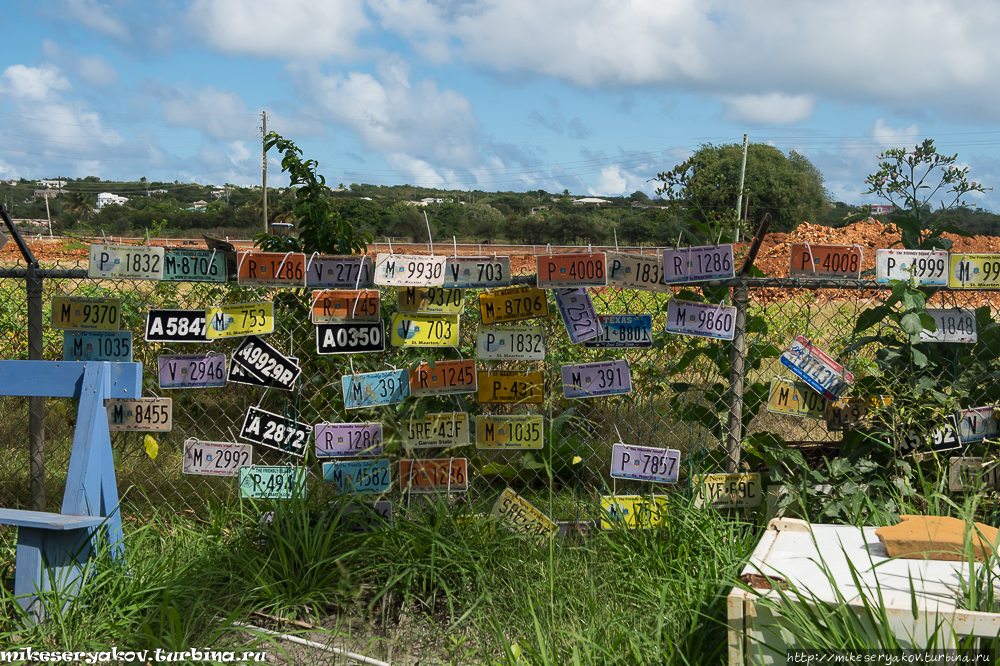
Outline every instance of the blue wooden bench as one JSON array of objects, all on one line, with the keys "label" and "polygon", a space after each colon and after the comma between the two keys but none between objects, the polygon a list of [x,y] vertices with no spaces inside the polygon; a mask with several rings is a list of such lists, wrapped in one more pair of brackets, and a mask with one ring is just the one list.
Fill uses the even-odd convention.
[{"label": "blue wooden bench", "polygon": [[42,621],[44,615],[39,593],[54,589],[68,600],[78,592],[81,568],[91,556],[97,535],[106,534],[113,554],[120,562],[123,556],[121,522],[105,398],[141,398],[142,363],[22,361],[0,360],[0,395],[9,396],[79,398],[77,420],[60,514],[12,509],[0,509],[0,524],[15,525],[18,529],[14,594],[32,622]]}]

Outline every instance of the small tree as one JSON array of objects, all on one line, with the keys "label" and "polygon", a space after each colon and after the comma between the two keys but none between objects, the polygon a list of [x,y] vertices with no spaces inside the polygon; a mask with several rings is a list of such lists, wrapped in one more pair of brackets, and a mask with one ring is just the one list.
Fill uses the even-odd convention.
[{"label": "small tree", "polygon": [[875,194],[903,211],[891,219],[901,230],[901,244],[908,249],[951,249],[952,241],[941,237],[944,232],[965,236],[969,234],[951,224],[954,218],[947,216],[938,216],[927,230],[924,227],[931,210],[932,200],[940,194],[947,198],[941,201],[941,211],[970,206],[963,198],[970,192],[984,192],[989,189],[974,181],[968,181],[969,167],[956,167],[957,154],[950,156],[939,154],[931,139],[926,139],[911,152],[899,148],[889,149],[878,156],[879,169],[865,180],[869,187],[865,194]]}]

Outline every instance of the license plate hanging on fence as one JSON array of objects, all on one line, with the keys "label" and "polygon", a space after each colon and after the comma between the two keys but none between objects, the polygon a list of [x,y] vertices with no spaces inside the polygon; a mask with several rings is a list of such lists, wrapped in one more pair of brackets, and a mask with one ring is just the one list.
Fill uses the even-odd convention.
[{"label": "license plate hanging on fence", "polygon": [[64,361],[95,361],[132,362],[132,331],[73,331],[65,330],[63,338]]},{"label": "license plate hanging on fence", "polygon": [[545,359],[545,351],[544,328],[531,326],[480,326],[477,332],[476,355],[479,360],[522,360],[539,361]]},{"label": "license plate hanging on fence", "polygon": [[505,371],[481,371],[477,373],[478,392],[476,400],[480,403],[542,403],[544,398],[543,393],[544,377],[542,372]]},{"label": "license plate hanging on fence", "polygon": [[909,280],[912,274],[917,277],[919,285],[945,286],[949,283],[948,267],[949,257],[947,251],[876,249],[876,282],[880,284],[889,284],[891,280]]},{"label": "license plate hanging on fence", "polygon": [[306,286],[310,288],[343,289],[365,289],[373,286],[373,263],[371,257],[341,256],[317,256],[307,261]]},{"label": "license plate hanging on fence", "polygon": [[300,457],[304,456],[308,439],[312,429],[310,425],[254,407],[250,407],[247,412],[239,435],[241,439],[266,446],[288,454]]},{"label": "license plate hanging on fence", "polygon": [[295,380],[301,373],[301,369],[296,362],[289,358],[257,336],[247,336],[233,353],[231,360],[231,368],[236,365],[241,365],[252,377],[251,381],[236,382],[267,386],[290,391],[294,389]]},{"label": "license plate hanging on fence", "polygon": [[503,491],[494,505],[491,512],[492,517],[498,521],[503,523],[515,533],[533,535],[546,535],[554,533],[559,529],[557,524],[535,507],[508,487]]},{"label": "license plate hanging on fence", "polygon": [[60,296],[53,296],[51,300],[51,327],[55,329],[74,330],[95,330],[118,331],[120,327],[121,298],[83,298]]},{"label": "license plate hanging on fence", "polygon": [[623,288],[665,293],[669,293],[670,287],[664,281],[662,262],[662,256],[614,252],[606,252],[606,258],[608,273],[607,285]]},{"label": "license plate hanging on fence", "polygon": [[973,344],[978,341],[977,323],[974,310],[952,308],[950,309],[928,309],[924,311],[935,319],[936,331],[929,331],[923,328],[920,332],[920,341],[925,342],[939,342]]},{"label": "license plate hanging on fence", "polygon": [[380,321],[376,323],[362,322],[351,322],[339,324],[321,324],[316,326],[317,354],[325,355],[382,352],[385,348],[384,324]]},{"label": "license plate hanging on fence", "polygon": [[536,257],[537,281],[537,287],[543,289],[560,289],[572,287],[596,287],[605,286],[607,278],[606,257],[604,253],[579,253],[571,254],[540,255]]},{"label": "license plate hanging on fence", "polygon": [[209,353],[192,355],[163,355],[158,357],[158,379],[160,389],[208,388],[226,386],[226,358],[224,353]]},{"label": "license plate hanging on fence", "polygon": [[826,418],[826,409],[827,401],[826,397],[816,391],[805,382],[773,377],[770,386],[767,407],[769,412],[822,420]]},{"label": "license plate hanging on fence", "polygon": [[359,321],[380,322],[380,292],[376,289],[369,290],[317,290],[312,292],[312,305],[311,320],[313,324],[340,323],[348,321]]},{"label": "license plate hanging on fence", "polygon": [[419,493],[468,492],[468,460],[464,458],[446,458],[444,459],[406,459],[400,460],[400,487],[403,492]]},{"label": "license plate hanging on fence", "polygon": [[401,313],[444,314],[459,315],[464,313],[464,290],[438,287],[397,287],[397,311]]},{"label": "license plate hanging on fence", "polygon": [[324,481],[333,484],[340,494],[371,494],[384,493],[391,490],[391,477],[389,460],[385,459],[324,462],[322,468]]},{"label": "license plate hanging on fence", "polygon": [[542,449],[544,442],[544,417],[540,415],[481,415],[476,417],[476,449],[507,450]]},{"label": "license plate hanging on fence", "polygon": [[950,256],[949,287],[953,289],[973,289],[996,288],[1000,285],[1000,254],[968,254],[952,253]]},{"label": "license plate hanging on fence", "polygon": [[1000,432],[1000,406],[987,406],[960,410],[957,415],[958,437],[962,444],[980,441],[988,438],[993,440]]},{"label": "license plate hanging on fence", "polygon": [[246,286],[299,287],[306,287],[305,270],[305,253],[265,252],[245,252],[239,254],[238,265],[238,284]]},{"label": "license plate hanging on fence", "polygon": [[546,295],[542,289],[527,286],[503,289],[490,293],[480,293],[479,298],[479,304],[482,324],[506,323],[539,317],[547,317],[549,313]]},{"label": "license plate hanging on fence", "polygon": [[314,437],[316,457],[335,457],[376,456],[381,454],[383,441],[382,424],[377,422],[366,422],[362,423],[319,423],[314,426]]},{"label": "license plate hanging on fence", "polygon": [[845,369],[803,336],[797,336],[781,356],[780,361],[810,386],[830,400],[835,400],[846,392],[854,378],[853,374]]},{"label": "license plate hanging on fence", "polygon": [[262,335],[272,333],[274,329],[274,320],[273,303],[268,301],[218,306],[211,306],[206,309],[206,318],[208,323],[207,336],[209,340],[250,335]]},{"label": "license plate hanging on fence", "polygon": [[451,257],[447,259],[445,270],[445,278],[443,286],[447,288],[494,288],[510,286],[511,276],[509,256],[481,256],[479,257]]},{"label": "license plate hanging on fence", "polygon": [[109,431],[145,431],[168,432],[172,429],[172,400],[168,398],[140,398],[138,399],[111,399],[105,400],[109,423]]},{"label": "license plate hanging on fence", "polygon": [[600,315],[598,319],[601,332],[599,336],[588,340],[583,344],[585,348],[651,348],[653,331],[651,315]]},{"label": "license plate hanging on fence", "polygon": [[760,506],[762,498],[761,478],[759,473],[749,473],[745,474],[720,474],[694,475],[691,480],[692,487],[697,489],[694,505],[700,508],[706,505],[716,508],[735,508]]},{"label": "license plate hanging on fence", "polygon": [[791,248],[790,277],[817,278],[838,278],[859,279],[862,268],[863,252],[859,245],[848,246],[812,244],[808,243],[794,243]]},{"label": "license plate hanging on fence", "polygon": [[400,424],[401,441],[404,448],[430,448],[464,446],[470,444],[469,421],[469,414],[462,412],[447,412],[445,413],[426,413],[422,419],[407,419]]},{"label": "license plate hanging on fence", "polygon": [[145,329],[145,341],[150,342],[208,343],[206,310],[160,310],[154,309],[147,313]]},{"label": "license plate hanging on fence", "polygon": [[442,361],[435,362],[433,368],[425,361],[420,363],[415,369],[410,372],[410,394],[416,396],[473,393],[477,391],[477,377],[475,361],[471,359],[464,360]]},{"label": "license plate hanging on fence", "polygon": [[447,257],[443,256],[426,256],[395,254],[378,253],[376,257],[374,284],[381,286],[431,286],[442,287],[444,282],[444,269]]},{"label": "license plate hanging on fence", "polygon": [[554,289],[556,303],[568,334],[572,343],[576,344],[599,336],[601,332],[597,314],[587,288],[571,288],[567,289]]},{"label": "license plate hanging on fence", "polygon": [[355,409],[373,407],[404,402],[409,393],[409,370],[403,369],[342,376],[342,383],[344,397],[345,409]]},{"label": "license plate hanging on fence", "polygon": [[680,451],[672,449],[663,449],[615,443],[612,448],[612,454],[610,476],[614,478],[636,480],[660,483],[677,483],[679,474]]},{"label": "license plate hanging on fence", "polygon": [[252,461],[252,445],[235,443],[221,442],[201,441],[195,438],[190,438],[184,441],[184,457],[182,465],[182,473],[187,474],[215,476],[237,476],[240,466],[250,466]]},{"label": "license plate hanging on fence", "polygon": [[392,317],[390,341],[393,347],[458,347],[459,339],[460,317],[456,315],[440,315],[408,314],[396,313]]},{"label": "license plate hanging on fence", "polygon": [[164,254],[163,281],[204,282],[227,283],[227,260],[224,252],[201,250],[168,249]]},{"label": "license plate hanging on fence", "polygon": [[258,499],[288,499],[305,496],[307,477],[306,469],[302,467],[284,466],[257,466],[239,467],[239,480],[240,496]]},{"label": "license plate hanging on fence", "polygon": [[89,251],[88,278],[100,279],[163,280],[164,248],[143,246],[117,246],[92,244]]},{"label": "license plate hanging on fence", "polygon": [[668,515],[669,497],[664,495],[642,496],[601,496],[601,528],[605,530],[611,530],[617,527],[629,529],[649,529],[655,527],[665,527]]},{"label": "license plate hanging on fence", "polygon": [[735,331],[736,307],[680,300],[673,298],[668,303],[667,313],[666,332],[671,333],[716,339],[733,340]]},{"label": "license plate hanging on fence", "polygon": [[571,399],[607,396],[631,393],[632,387],[630,368],[627,360],[612,361],[571,365],[563,365],[561,369],[564,396]]},{"label": "license plate hanging on fence", "polygon": [[726,279],[735,277],[735,269],[732,244],[689,247],[674,249],[670,248],[663,250],[663,260],[664,282],[669,283]]}]

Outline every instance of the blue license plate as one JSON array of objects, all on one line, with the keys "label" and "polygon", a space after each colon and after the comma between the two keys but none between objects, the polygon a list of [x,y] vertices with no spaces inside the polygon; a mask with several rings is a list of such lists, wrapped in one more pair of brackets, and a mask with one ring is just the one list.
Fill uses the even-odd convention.
[{"label": "blue license plate", "polygon": [[342,379],[345,408],[350,409],[366,408],[403,402],[409,394],[409,370],[403,369],[351,375],[345,375]]},{"label": "blue license plate", "polygon": [[64,361],[109,361],[132,362],[132,331],[72,331],[66,330],[64,334]]},{"label": "blue license plate", "polygon": [[212,282],[223,283],[227,282],[226,254],[212,250],[190,250],[170,249],[165,252],[163,276],[163,281]]},{"label": "blue license plate", "polygon": [[586,341],[583,347],[592,348],[647,348],[652,346],[652,315],[599,315],[599,322],[602,333],[597,337]]},{"label": "blue license plate", "polygon": [[582,398],[626,394],[632,392],[632,386],[629,363],[625,360],[610,361],[570,365],[563,365],[561,369],[564,394],[565,398]]},{"label": "blue license plate", "polygon": [[349,494],[389,492],[391,485],[390,462],[384,458],[375,460],[323,462],[323,476],[325,481],[333,484],[340,493]]}]

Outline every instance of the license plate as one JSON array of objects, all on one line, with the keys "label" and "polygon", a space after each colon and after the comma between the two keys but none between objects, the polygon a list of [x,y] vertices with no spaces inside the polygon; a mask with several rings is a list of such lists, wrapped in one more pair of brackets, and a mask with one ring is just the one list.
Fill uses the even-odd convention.
[{"label": "license plate", "polygon": [[342,382],[344,397],[345,409],[358,409],[404,402],[409,393],[409,383],[408,370],[403,369],[342,376]]},{"label": "license plate", "polygon": [[163,277],[164,281],[206,282],[223,283],[227,282],[226,253],[215,251],[197,250],[169,249],[165,251]]},{"label": "license plate", "polygon": [[359,323],[352,322],[340,324],[321,324],[316,326],[317,353],[323,355],[380,352],[385,350],[384,324],[380,322],[376,323]]},{"label": "license plate", "polygon": [[963,444],[980,441],[987,438],[994,439],[1000,432],[1000,421],[997,417],[1000,413],[998,406],[987,406],[962,410],[958,412],[957,419],[959,440]]},{"label": "license plate", "polygon": [[469,427],[469,414],[462,412],[449,412],[445,413],[426,413],[422,420],[410,419],[400,424],[403,448],[416,448],[449,447],[466,445],[470,444]]},{"label": "license plate", "polygon": [[444,459],[400,460],[400,487],[403,492],[420,493],[455,492],[468,492],[468,461],[464,458],[446,458]]},{"label": "license plate", "polygon": [[544,442],[544,418],[540,415],[478,415],[476,419],[476,449],[487,449],[518,450],[525,449],[542,449]]},{"label": "license plate", "polygon": [[465,289],[474,288],[480,289],[504,287],[509,286],[511,278],[510,263],[510,258],[506,256],[481,257],[451,257],[446,260],[444,287]]},{"label": "license plate", "polygon": [[775,377],[771,381],[768,398],[767,411],[795,416],[822,420],[826,418],[826,411],[827,399],[804,382]]},{"label": "license plate", "polygon": [[273,332],[274,324],[273,303],[268,301],[218,306],[211,306],[206,309],[206,318],[209,324],[207,330],[208,340],[251,335],[261,335]]},{"label": "license plate", "polygon": [[305,455],[309,435],[311,431],[309,424],[303,423],[254,407],[250,407],[247,412],[239,435],[241,439],[260,444],[292,455],[301,457]]},{"label": "license plate", "polygon": [[239,254],[238,263],[238,284],[246,286],[306,287],[305,266],[306,258],[304,253],[270,252],[246,252]]},{"label": "license plate", "polygon": [[852,246],[824,245],[801,243],[794,243],[791,248],[790,277],[834,278],[848,278],[859,279],[862,268],[863,254],[861,247],[857,245]]},{"label": "license plate", "polygon": [[563,365],[561,369],[564,396],[571,399],[626,394],[632,392],[632,385],[629,365],[627,360],[612,361],[571,365]]},{"label": "license plate", "polygon": [[674,298],[668,301],[666,331],[670,333],[724,340],[732,340],[734,336],[736,311],[736,307],[705,303],[684,301]]},{"label": "license plate", "polygon": [[543,373],[539,372],[509,371],[478,371],[478,384],[477,399],[479,403],[543,403]]},{"label": "license plate", "polygon": [[382,286],[443,286],[446,260],[446,256],[424,256],[378,253],[376,258],[374,284]]},{"label": "license plate", "polygon": [[984,459],[980,457],[950,457],[949,485],[950,491],[980,490],[984,487],[996,490],[1000,488],[1000,460],[991,459],[984,463]]},{"label": "license plate", "polygon": [[972,288],[978,289],[985,288],[995,288],[1000,286],[1000,254],[971,254],[951,253],[948,286],[955,289]]},{"label": "license plate", "polygon": [[279,351],[257,336],[247,336],[241,343],[234,352],[230,361],[231,365],[239,364],[262,380],[267,381],[267,385],[283,390],[293,390],[296,380],[301,373],[301,369],[297,363],[286,357]]},{"label": "license plate", "polygon": [[288,466],[256,466],[239,467],[239,478],[240,496],[258,499],[288,499],[305,496],[307,487],[307,473],[305,468]]},{"label": "license plate", "polygon": [[900,450],[905,453],[924,444],[933,451],[937,452],[953,450],[961,447],[962,443],[959,437],[956,415],[952,414],[944,418],[944,422],[931,429],[929,433],[920,432],[913,429],[909,429],[898,444]]},{"label": "license plate", "polygon": [[207,333],[207,320],[205,310],[150,310],[147,314],[144,337],[147,342],[165,342],[204,343],[208,342]]},{"label": "license plate", "polygon": [[145,280],[163,280],[164,248],[160,247],[132,246],[118,246],[91,244],[89,251],[88,277],[95,278]]},{"label": "license plate", "polygon": [[547,317],[549,313],[546,295],[544,291],[536,287],[513,287],[479,295],[479,304],[482,324],[506,323],[539,317]]},{"label": "license plate", "polygon": [[671,290],[664,280],[662,261],[662,255],[646,255],[629,253],[607,252],[606,257],[608,272],[607,285],[630,289],[649,291],[663,293],[667,293]]},{"label": "license plate", "polygon": [[949,280],[948,261],[948,251],[877,249],[876,254],[876,283],[887,284],[892,280],[910,280],[912,269],[918,280],[921,285],[947,286]]},{"label": "license plate", "polygon": [[364,506],[353,504],[344,506],[340,517],[340,523],[345,531],[353,533],[368,533],[383,529],[384,525],[379,518],[391,527],[392,523],[392,503],[388,499],[375,502],[364,502]]},{"label": "license plate", "polygon": [[109,399],[104,401],[108,413],[109,427],[110,431],[130,431],[169,432],[172,428],[172,400],[168,398],[142,398],[138,399]]},{"label": "license plate", "polygon": [[587,288],[571,288],[567,289],[554,289],[556,303],[572,344],[576,344],[599,336],[601,332],[597,314]]},{"label": "license plate", "polygon": [[404,346],[425,347],[457,347],[459,343],[459,323],[460,317],[456,315],[435,315],[401,314],[393,314],[391,333],[391,345],[398,347]]},{"label": "license plate", "polygon": [[601,332],[598,337],[587,340],[584,344],[584,348],[647,348],[652,347],[652,315],[599,315],[599,323]]},{"label": "license plate", "polygon": [[376,289],[366,290],[318,290],[313,292],[311,318],[313,324],[334,323],[341,323],[347,321],[366,321],[377,322],[381,321],[380,312],[380,292]]},{"label": "license plate", "polygon": [[319,423],[314,426],[314,440],[317,457],[338,457],[371,456],[381,455],[383,441],[382,424],[375,422],[365,422],[363,423]]},{"label": "license plate", "polygon": [[64,331],[64,361],[109,361],[132,362],[132,331]]},{"label": "license plate", "polygon": [[316,256],[307,262],[306,286],[310,288],[331,288],[362,289],[374,286],[373,279],[373,263],[371,257],[331,256]]},{"label": "license plate", "polygon": [[489,360],[524,360],[539,361],[545,358],[544,328],[529,326],[480,326],[477,332],[476,355],[478,359]]},{"label": "license plate", "polygon": [[616,527],[623,527],[629,529],[648,529],[656,527],[665,527],[667,518],[668,496],[601,496],[601,527],[605,530],[610,530]]},{"label": "license plate", "polygon": [[471,359],[453,361],[436,361],[432,369],[427,361],[422,362],[414,369],[410,371],[410,394],[416,396],[470,393],[477,391],[477,377],[475,361]]},{"label": "license plate", "polygon": [[780,358],[781,363],[790,369],[814,390],[821,393],[829,400],[835,400],[847,390],[854,378],[853,373],[847,371],[803,336],[797,336]]},{"label": "license plate", "polygon": [[455,288],[429,287],[397,287],[397,311],[401,313],[419,313],[459,315],[464,313],[464,290]]},{"label": "license plate", "polygon": [[251,465],[252,457],[252,445],[235,443],[221,442],[201,441],[194,438],[190,438],[184,442],[184,457],[182,465],[182,473],[187,474],[214,476],[238,476],[240,467]]},{"label": "license plate", "polygon": [[558,529],[557,524],[527,501],[509,488],[505,488],[491,510],[492,517],[505,525],[515,533],[531,535],[547,535],[555,533]]},{"label": "license plate", "polygon": [[735,269],[732,243],[715,246],[700,246],[663,250],[663,260],[664,282],[669,283],[735,278]]},{"label": "license plate", "polygon": [[114,298],[80,298],[60,296],[53,296],[51,302],[51,325],[52,329],[77,330],[95,330],[118,331],[120,327],[120,299]]},{"label": "license plate", "polygon": [[762,496],[762,487],[759,473],[727,474],[697,475],[692,477],[692,486],[698,490],[695,500],[695,506],[700,508],[706,505],[718,508],[760,507]]},{"label": "license plate", "polygon": [[892,401],[888,398],[874,398],[852,397],[828,402],[826,418],[828,431],[832,432],[856,429],[856,428],[870,425],[869,413],[877,408],[887,406]]},{"label": "license plate", "polygon": [[221,387],[226,385],[226,358],[224,352],[192,355],[163,355],[158,357],[158,371],[159,389],[179,389]]},{"label": "license plate", "polygon": [[386,459],[370,460],[324,462],[322,466],[324,481],[333,484],[339,493],[346,494],[371,494],[384,493],[391,490],[390,462]]},{"label": "license plate", "polygon": [[933,331],[921,330],[919,339],[923,342],[940,342],[973,344],[977,342],[978,338],[976,317],[974,311],[966,309],[954,308],[950,309],[928,309],[924,311],[934,318],[937,330]]},{"label": "license plate", "polygon": [[660,483],[677,483],[679,473],[680,451],[671,449],[663,449],[615,443],[612,448],[612,455],[610,476],[616,478],[638,480]]},{"label": "license plate", "polygon": [[537,287],[543,289],[550,289],[576,287],[605,286],[607,282],[607,266],[605,253],[595,253],[564,254],[552,255],[540,255],[536,257],[537,281]]}]

